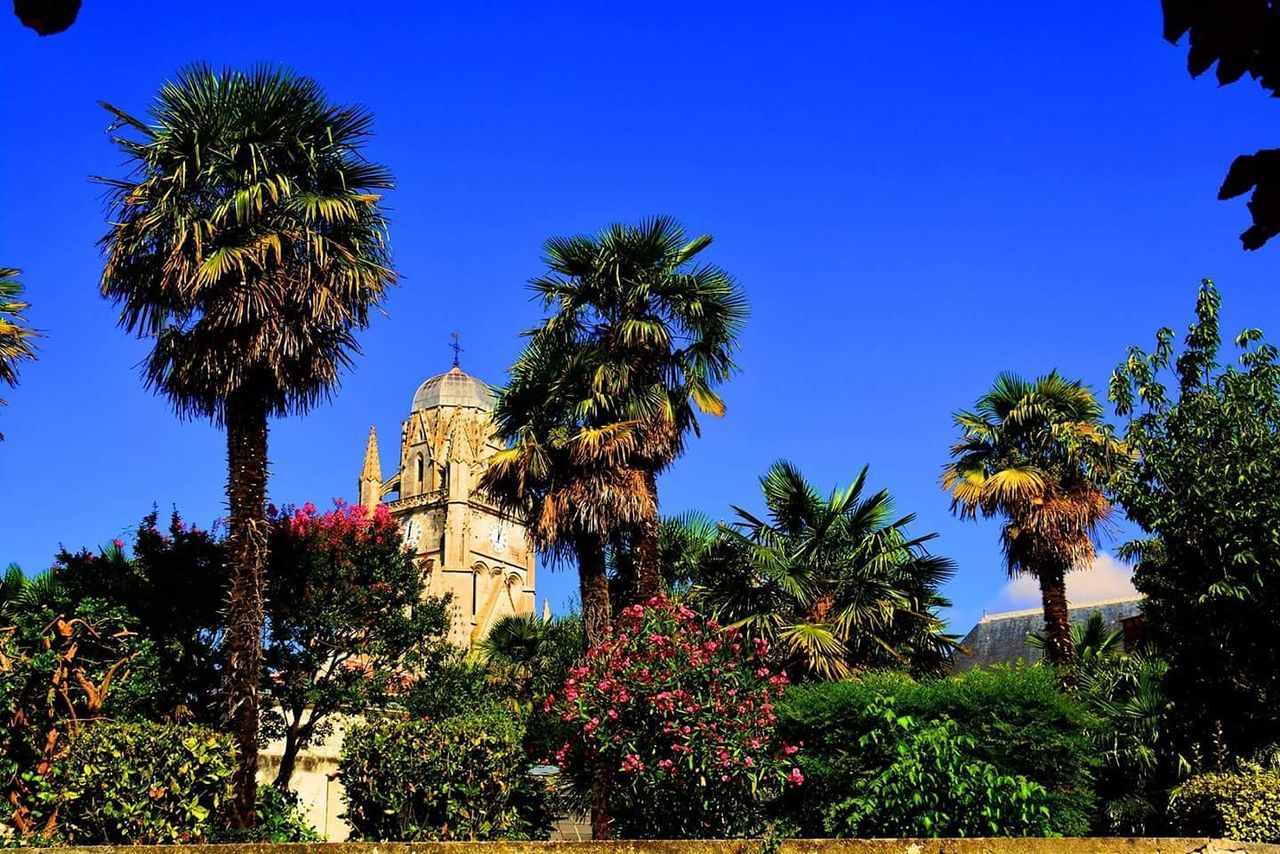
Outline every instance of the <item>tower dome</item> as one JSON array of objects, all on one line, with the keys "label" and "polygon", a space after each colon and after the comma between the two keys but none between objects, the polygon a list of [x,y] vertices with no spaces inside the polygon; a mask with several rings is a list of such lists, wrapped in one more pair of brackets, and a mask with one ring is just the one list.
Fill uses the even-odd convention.
[{"label": "tower dome", "polygon": [[429,378],[418,387],[412,402],[411,412],[445,406],[474,408],[486,411],[492,411],[494,403],[493,393],[484,382],[463,372],[456,364],[448,372]]}]

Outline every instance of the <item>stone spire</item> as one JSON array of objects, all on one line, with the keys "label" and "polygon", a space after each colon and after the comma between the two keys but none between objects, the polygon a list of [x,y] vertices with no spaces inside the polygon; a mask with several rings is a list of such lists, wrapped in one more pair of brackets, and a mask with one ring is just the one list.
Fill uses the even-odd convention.
[{"label": "stone spire", "polygon": [[362,506],[371,511],[377,507],[381,500],[382,477],[381,473],[377,440],[375,428],[371,426],[365,452],[363,467],[359,480],[359,502]]}]

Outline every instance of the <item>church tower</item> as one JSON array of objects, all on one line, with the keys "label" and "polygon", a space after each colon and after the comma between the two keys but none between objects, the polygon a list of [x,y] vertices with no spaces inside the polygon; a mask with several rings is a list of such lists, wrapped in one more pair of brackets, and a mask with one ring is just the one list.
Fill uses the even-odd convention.
[{"label": "church tower", "polygon": [[371,509],[384,499],[391,513],[400,523],[406,543],[416,551],[428,574],[428,591],[435,595],[451,594],[454,613],[450,641],[469,648],[483,638],[496,619],[509,614],[532,614],[535,606],[535,563],[522,520],[504,512],[477,489],[489,458],[501,448],[492,434],[493,393],[483,382],[463,372],[456,363],[450,371],[428,379],[417,390],[402,428],[398,469],[384,481],[381,476],[376,435],[371,429],[359,484],[360,504]]}]

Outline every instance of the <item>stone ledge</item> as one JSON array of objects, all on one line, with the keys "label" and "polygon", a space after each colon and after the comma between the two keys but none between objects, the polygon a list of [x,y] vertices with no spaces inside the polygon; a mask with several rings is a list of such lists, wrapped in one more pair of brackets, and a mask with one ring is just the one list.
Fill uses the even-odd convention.
[{"label": "stone ledge", "polygon": [[[60,854],[179,854],[368,854],[756,854],[765,850],[759,840],[695,841],[663,840],[632,840],[604,842],[529,842],[517,841],[428,843],[334,843],[279,845],[264,843],[227,845],[70,847],[55,849]],[[1197,838],[1127,838],[991,839],[961,839],[784,840],[776,850],[781,854],[1280,854],[1280,845]],[[19,849],[20,854],[50,854],[50,849]]]}]

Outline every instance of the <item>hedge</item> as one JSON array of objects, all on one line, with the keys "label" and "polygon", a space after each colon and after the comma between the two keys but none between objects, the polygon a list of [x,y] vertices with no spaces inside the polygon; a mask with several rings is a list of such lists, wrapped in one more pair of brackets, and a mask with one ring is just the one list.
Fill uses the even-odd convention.
[{"label": "hedge", "polygon": [[530,837],[546,830],[550,822],[540,801],[540,791],[528,775],[528,765],[522,748],[523,724],[507,709],[494,708],[439,720],[384,719],[355,726],[347,732],[343,744],[338,775],[346,793],[346,819],[353,829],[353,839],[373,841],[473,840]]},{"label": "hedge", "polygon": [[231,737],[200,726],[150,723],[99,723],[89,724],[72,740],[67,757],[59,762],[50,787],[57,809],[60,840],[68,844],[173,844],[205,841],[213,832],[215,815],[227,797],[236,756]]},{"label": "hedge", "polygon": [[[1097,803],[1092,774],[1099,761],[1087,735],[1093,720],[1078,700],[1060,691],[1055,673],[1047,667],[1026,666],[973,671],[943,679],[916,681],[903,674],[874,674],[857,680],[796,686],[788,691],[778,706],[780,735],[790,743],[803,742],[799,757],[807,785],[787,796],[780,816],[794,823],[796,835],[811,836],[836,833],[849,799],[891,767],[884,762],[902,764],[896,743],[870,751],[864,745],[869,735],[897,742],[920,737],[921,729],[950,728],[964,738],[941,740],[958,753],[953,767],[967,775],[998,782],[991,794],[1017,790],[1024,805],[976,802],[993,816],[1015,814],[1022,816],[1013,827],[1002,827],[989,835],[1036,833],[1071,836],[1087,836]],[[899,816],[878,825],[874,813],[859,824],[860,833],[899,835]],[[1022,815],[1022,805],[1041,815],[1039,789],[1044,789],[1048,821]],[[884,709],[911,722],[906,727],[884,727]],[[917,825],[919,835],[937,836],[947,832]],[[932,737],[935,745],[945,732]]]},{"label": "hedge", "polygon": [[1209,773],[1193,777],[1174,791],[1169,804],[1170,821],[1175,831],[1190,835],[1224,837],[1245,842],[1280,843],[1280,772],[1255,770],[1242,773]]}]

